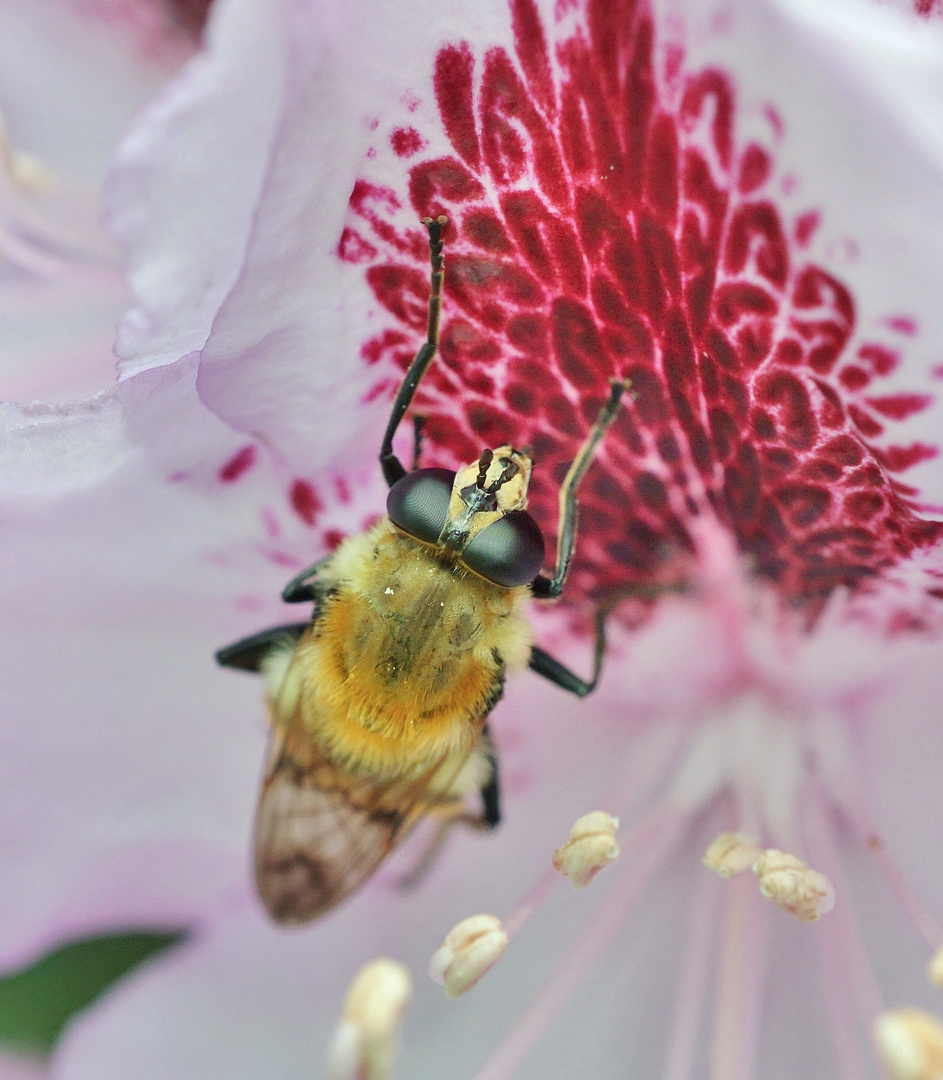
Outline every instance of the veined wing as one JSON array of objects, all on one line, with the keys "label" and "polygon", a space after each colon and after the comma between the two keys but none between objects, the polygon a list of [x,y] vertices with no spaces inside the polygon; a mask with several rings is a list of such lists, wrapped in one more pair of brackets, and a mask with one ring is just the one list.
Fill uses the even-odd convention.
[{"label": "veined wing", "polygon": [[271,753],[257,812],[255,836],[255,875],[259,895],[274,920],[286,924],[303,923],[321,915],[354,891],[374,870],[396,844],[431,807],[449,802],[436,792],[430,795],[429,784],[442,765],[440,761],[420,775],[377,781],[344,773],[325,759],[296,714],[285,728],[273,730]]}]

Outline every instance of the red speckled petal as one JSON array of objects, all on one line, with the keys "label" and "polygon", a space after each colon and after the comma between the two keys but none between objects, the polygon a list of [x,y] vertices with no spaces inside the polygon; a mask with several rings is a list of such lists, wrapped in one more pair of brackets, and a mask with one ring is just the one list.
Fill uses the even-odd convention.
[{"label": "red speckled petal", "polygon": [[[697,58],[698,48],[726,57],[768,17],[743,10],[720,27],[693,32],[687,58],[655,24],[647,4],[593,1],[580,13],[541,14],[530,0],[510,3],[513,44],[473,47],[459,39],[440,48],[434,70],[436,126],[420,129],[431,150],[408,166],[408,196],[389,178],[407,169],[369,165],[354,191],[341,258],[360,265],[388,320],[362,349],[369,362],[385,355],[404,367],[422,326],[426,285],[422,233],[410,223],[423,214],[449,214],[441,362],[421,390],[417,407],[429,417],[427,431],[438,460],[453,463],[510,438],[533,447],[537,461],[531,507],[550,532],[555,526],[557,485],[603,399],[608,376],[629,375],[633,391],[582,490],[584,528],[571,591],[595,594],[686,572],[697,517],[714,516],[731,531],[752,569],[812,619],[835,590],[867,587],[892,567],[937,543],[941,533],[928,499],[943,494],[939,480],[915,486],[916,467],[937,458],[939,415],[918,355],[926,354],[929,328],[908,322],[905,289],[873,293],[889,251],[883,231],[872,229],[866,258],[821,238],[822,226],[792,170],[795,147],[783,117],[740,98],[735,65]],[[894,268],[913,285],[920,261],[939,254],[936,244],[915,244],[914,268]],[[928,290],[921,286],[911,298],[932,321]],[[759,84],[783,89],[776,65]],[[873,200],[890,178],[884,174],[864,191]]]}]

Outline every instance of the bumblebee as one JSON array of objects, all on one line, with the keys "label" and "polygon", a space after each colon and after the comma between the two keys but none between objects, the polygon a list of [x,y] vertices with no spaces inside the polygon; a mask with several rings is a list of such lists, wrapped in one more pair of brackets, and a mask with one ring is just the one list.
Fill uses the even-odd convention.
[{"label": "bumblebee", "polygon": [[[617,414],[626,383],[613,379],[608,398],[561,487],[559,533],[554,577],[543,576],[544,538],[526,508],[532,458],[510,445],[489,449],[457,472],[418,466],[420,429],[417,423],[414,469],[408,472],[393,451],[393,438],[437,352],[444,264],[442,235],[447,218],[425,219],[430,244],[431,276],[427,338],[407,372],[393,405],[378,458],[389,489],[385,518],[288,582],[281,599],[315,605],[310,620],[264,631],[217,652],[222,665],[265,675],[272,737],[255,824],[255,875],[259,896],[272,917],[281,924],[303,923],[324,913],[357,889],[424,815],[436,815],[445,829],[456,822],[492,829],[500,820],[497,763],[486,720],[502,694],[506,674],[527,667],[582,698],[596,686],[604,651],[604,618],[598,614],[593,676],[585,681],[534,644],[525,609],[531,598],[553,599],[560,595],[574,548],[577,523],[576,491],[599,442]],[[480,792],[481,813],[470,812],[467,799]]]}]

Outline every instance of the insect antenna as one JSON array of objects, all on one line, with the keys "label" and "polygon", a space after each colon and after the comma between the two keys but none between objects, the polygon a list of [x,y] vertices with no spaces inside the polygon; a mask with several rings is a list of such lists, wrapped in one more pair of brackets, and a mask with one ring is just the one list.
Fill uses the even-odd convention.
[{"label": "insect antenna", "polygon": [[494,495],[503,485],[519,473],[520,469],[518,465],[514,462],[510,462],[499,477],[486,489],[488,494]]},{"label": "insect antenna", "polygon": [[493,459],[493,451],[489,449],[485,449],[482,453],[479,462],[479,471],[476,480],[476,487],[482,490],[486,490],[484,484],[487,474]]}]

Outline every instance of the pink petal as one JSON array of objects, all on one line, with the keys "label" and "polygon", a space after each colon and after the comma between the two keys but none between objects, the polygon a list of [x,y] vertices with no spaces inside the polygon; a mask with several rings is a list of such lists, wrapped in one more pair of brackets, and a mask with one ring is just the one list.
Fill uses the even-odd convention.
[{"label": "pink petal", "polygon": [[[48,496],[58,467],[71,484],[80,471],[91,489],[54,500],[7,499],[0,548],[5,663],[1,811],[14,833],[0,851],[3,878],[11,884],[0,902],[0,964],[14,965],[69,937],[125,926],[190,924],[225,904],[229,891],[246,880],[251,816],[268,731],[259,681],[215,667],[215,649],[259,627],[299,618],[276,599],[286,579],[324,550],[329,537],[364,527],[364,505],[383,505],[377,484],[360,496],[353,476],[321,490],[273,465],[271,455],[240,437],[201,406],[193,392],[195,361],[140,374],[98,401],[56,410],[45,406],[8,412],[23,419],[23,438],[8,437],[8,454],[21,454],[7,494],[30,494],[32,455],[45,437],[42,493]],[[111,447],[101,435],[109,424],[116,442]],[[148,455],[132,449],[146,441]]]},{"label": "pink petal", "polygon": [[[239,574],[211,558],[225,528],[245,532],[244,510],[225,488],[202,509],[179,488],[167,487],[161,494],[148,485],[148,473],[126,468],[82,499],[63,499],[48,508],[6,511],[2,549],[4,685],[2,819],[6,824],[0,859],[8,886],[0,903],[0,956],[7,967],[68,938],[122,926],[180,926],[200,918],[245,878],[246,840],[265,737],[264,712],[257,687],[215,669],[211,654],[233,633],[230,595],[239,591]],[[286,572],[273,566],[271,595]]]},{"label": "pink petal", "polygon": [[[167,477],[183,473],[192,484],[158,488],[130,466],[84,506],[57,510],[54,533],[34,516],[12,519],[9,583],[18,625],[11,633],[19,706],[11,723],[10,781],[0,792],[22,833],[8,852],[11,903],[0,919],[8,959],[103,921],[201,919],[209,931],[193,946],[155,963],[74,1024],[56,1067],[69,1080],[139,1075],[198,1077],[308,1076],[315,1072],[345,983],[362,960],[397,948],[418,968],[429,953],[430,924],[497,907],[525,889],[546,856],[631,753],[639,714],[663,724],[722,713],[761,670],[802,717],[857,690],[876,707],[851,734],[876,724],[919,747],[938,702],[931,659],[919,658],[913,678],[928,678],[915,702],[898,695],[899,658],[875,630],[928,628],[938,622],[938,514],[927,505],[941,495],[940,456],[907,459],[920,440],[938,449],[939,407],[930,377],[940,336],[936,167],[817,59],[806,34],[769,7],[689,8],[683,56],[662,19],[661,137],[704,149],[749,228],[727,284],[763,286],[772,331],[796,318],[824,352],[798,347],[799,396],[815,404],[815,439],[832,423],[860,449],[901,543],[895,547],[886,521],[809,559],[810,525],[771,470],[751,487],[714,434],[680,480],[666,450],[635,449],[632,434],[665,435],[666,422],[694,447],[708,405],[732,406],[698,382],[683,412],[672,395],[685,378],[659,381],[675,411],[633,402],[588,494],[577,596],[657,575],[662,561],[701,560],[694,597],[663,601],[647,626],[614,646],[609,700],[580,708],[523,682],[494,720],[499,735],[520,723],[521,752],[510,754],[509,828],[490,845],[457,840],[438,876],[409,902],[389,898],[387,870],[329,923],[289,936],[264,925],[244,897],[245,845],[262,723],[253,695],[223,688],[205,663],[238,580],[258,567],[260,588],[332,507],[325,490],[281,463],[330,463],[349,447],[348,468],[372,454],[380,413],[349,408],[369,390],[382,397],[422,333],[425,255],[416,216],[445,207],[462,228],[453,251],[447,348],[422,401],[433,412],[432,452],[448,460],[491,434],[546,436],[537,511],[553,521],[554,471],[577,440],[618,351],[613,336],[596,349],[591,324],[570,318],[568,387],[545,363],[524,376],[501,323],[515,304],[580,314],[578,260],[542,261],[541,242],[493,225],[501,197],[561,206],[566,197],[548,160],[519,150],[518,122],[541,128],[564,59],[541,38],[540,23],[578,54],[567,5],[536,11],[521,0],[512,9],[482,8],[481,24],[416,20],[414,9],[345,9],[319,38],[322,14],[284,8],[257,30],[270,58],[235,93],[268,155],[267,171],[240,145],[225,162],[246,167],[215,204],[196,169],[177,172],[176,138],[195,155],[222,118],[232,131],[236,109],[212,101],[248,63],[226,34],[249,34],[243,7],[218,8],[220,44],[143,123],[118,182],[118,224],[133,251],[142,305],[126,326],[128,421]],[[582,995],[524,1067],[526,1075],[624,1076],[626,1059],[648,1076],[686,1039],[687,997],[676,993],[690,939],[706,954],[715,942],[686,905],[696,879],[691,864],[701,839],[684,847],[600,958]],[[719,1002],[724,1046],[748,1072],[763,1049],[761,1076],[794,1077],[813,1055],[832,1068],[822,1003],[839,1002],[846,968],[832,962],[823,993],[811,939],[769,927],[765,911],[741,889],[717,901],[733,945],[732,976],[690,995],[692,1017],[706,993]],[[464,1075],[485,1060],[482,1032],[504,1034],[525,1002],[549,985],[556,960],[588,909],[557,898],[460,1012],[427,992],[414,1009],[403,1075]],[[840,617],[863,541],[884,588],[868,651]],[[811,451],[789,469],[827,498],[830,527],[847,526],[846,492]],[[787,570],[759,566],[785,606],[764,623],[761,597],[744,586],[739,551],[761,561],[770,537]],[[889,918],[865,919],[897,979],[901,937]],[[728,439],[746,454],[765,438],[740,415]],[[665,187],[654,183],[637,212],[670,216]],[[860,658],[886,663],[887,698],[877,698]],[[935,785],[920,785],[916,824],[936,820]],[[818,634],[805,634],[788,618],[791,605],[808,602]],[[347,182],[359,177],[336,259],[333,253]],[[778,1010],[764,1021],[757,1005],[768,969]],[[609,721],[558,730],[555,710]],[[136,196],[159,207],[155,222],[131,219]],[[546,237],[573,224],[563,212],[542,218]],[[218,246],[184,243],[209,220]],[[659,301],[655,287],[620,297],[638,306]],[[768,760],[748,763],[761,779],[782,779]],[[881,823],[893,819],[893,790],[874,810]],[[805,669],[806,652],[846,687]],[[343,330],[342,299],[363,316]],[[786,409],[783,438],[804,434]],[[349,97],[334,88],[335,72],[356,85]],[[744,355],[763,341],[747,334],[736,342]],[[840,373],[861,363],[868,385]],[[727,506],[703,494],[716,479]],[[193,385],[221,422],[209,424]],[[511,242],[486,258],[471,248]],[[267,525],[272,548],[251,543]],[[320,124],[314,104],[336,105]],[[644,475],[661,469],[662,494]],[[287,505],[297,532],[282,533]],[[652,87],[636,86],[638,111]],[[923,879],[938,892],[938,868]],[[599,56],[589,76],[607,74]]]},{"label": "pink petal", "polygon": [[130,300],[127,289],[116,273],[111,280],[100,274],[90,280],[61,275],[39,279],[24,275],[6,279],[0,292],[0,314],[5,330],[3,346],[0,350],[0,400],[25,402],[37,399],[47,402],[64,402],[89,397],[113,386],[115,360],[112,350],[115,323]]},{"label": "pink petal", "polygon": [[0,395],[6,399],[60,401],[86,396],[85,402],[73,406],[40,404],[0,406],[0,486],[6,496],[53,495],[97,483],[118,469],[131,449],[119,404],[108,390],[114,382],[114,358],[111,351],[115,323],[129,296],[116,268],[117,252],[100,231],[99,190],[110,154],[132,114],[169,74],[166,58],[159,63],[129,52],[126,40],[64,6],[12,2],[0,14],[0,86],[5,134],[14,153],[32,153],[49,179],[44,189],[21,188],[5,174],[0,183],[0,277],[5,331],[0,357]]},{"label": "pink petal", "polygon": [[0,85],[4,116],[15,144],[38,156],[56,175],[94,187],[103,180],[108,160],[132,115],[166,78],[170,70],[166,65],[147,61],[129,51],[125,42],[106,28],[69,10],[69,4],[31,3],[26,0],[11,0],[3,6]]},{"label": "pink petal", "polygon": [[846,78],[856,92],[869,99],[912,148],[925,155],[937,170],[943,165],[943,145],[937,120],[943,110],[943,31],[938,21],[932,24],[915,17],[915,0],[876,3],[871,0],[772,0],[793,29],[807,39],[812,49]]},{"label": "pink petal", "polygon": [[7,496],[39,495],[52,497],[101,482],[122,465],[129,450],[124,434],[123,416],[112,392],[105,392],[74,406],[0,404],[0,428],[3,448],[0,454],[0,490]]},{"label": "pink petal", "polygon": [[121,323],[117,348],[123,377],[175,360],[202,347],[221,303],[238,275],[267,163],[270,143],[277,126],[286,66],[284,29],[287,4],[255,5],[244,2],[218,6],[207,30],[205,50],[188,63],[180,77],[149,106],[132,128],[118,154],[111,181],[108,214],[110,229],[128,254],[131,284],[140,301]]}]

